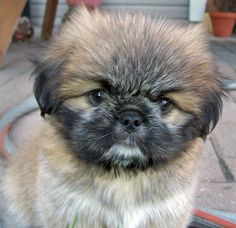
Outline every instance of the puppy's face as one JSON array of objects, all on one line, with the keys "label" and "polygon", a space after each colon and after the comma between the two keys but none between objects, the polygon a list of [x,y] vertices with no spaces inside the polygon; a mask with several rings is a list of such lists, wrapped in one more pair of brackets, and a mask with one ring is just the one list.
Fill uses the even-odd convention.
[{"label": "puppy's face", "polygon": [[221,86],[214,74],[212,62],[199,27],[180,26],[160,19],[156,20],[141,15],[119,14],[102,14],[97,11],[90,13],[83,9],[78,9],[63,26],[58,37],[53,42],[45,58],[36,69],[35,94],[43,114],[49,114],[53,116],[54,123],[70,145],[74,154],[80,159],[107,167],[116,166],[126,168],[146,168],[157,163],[174,159],[187,151],[192,141],[198,137],[204,138],[215,125],[218,119],[221,108]]}]

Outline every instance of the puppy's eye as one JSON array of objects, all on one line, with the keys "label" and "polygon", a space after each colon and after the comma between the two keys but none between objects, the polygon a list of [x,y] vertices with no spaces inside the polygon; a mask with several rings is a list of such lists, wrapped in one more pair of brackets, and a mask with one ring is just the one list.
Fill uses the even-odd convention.
[{"label": "puppy's eye", "polygon": [[93,90],[95,91],[91,91],[89,94],[89,99],[91,103],[95,106],[99,105],[102,101],[103,99],[104,92],[100,90]]},{"label": "puppy's eye", "polygon": [[160,107],[162,114],[167,114],[165,113],[169,112],[173,105],[172,101],[169,99],[165,97],[161,97],[161,99],[160,97],[158,101],[157,101],[160,106]]},{"label": "puppy's eye", "polygon": [[153,102],[157,102],[159,98],[159,96],[154,94],[150,95],[147,97]]}]

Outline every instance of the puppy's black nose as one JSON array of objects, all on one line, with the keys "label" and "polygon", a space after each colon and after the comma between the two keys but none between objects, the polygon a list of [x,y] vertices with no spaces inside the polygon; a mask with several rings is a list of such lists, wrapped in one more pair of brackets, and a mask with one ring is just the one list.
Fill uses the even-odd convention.
[{"label": "puppy's black nose", "polygon": [[143,116],[138,112],[136,111],[124,111],[126,112],[122,112],[120,116],[120,123],[129,131],[133,131],[140,127],[143,124],[144,120]]}]

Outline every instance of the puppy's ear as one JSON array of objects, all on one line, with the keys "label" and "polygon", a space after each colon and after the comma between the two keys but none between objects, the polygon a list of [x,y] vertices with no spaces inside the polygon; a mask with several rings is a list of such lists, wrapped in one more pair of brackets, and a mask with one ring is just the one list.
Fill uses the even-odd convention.
[{"label": "puppy's ear", "polygon": [[212,132],[212,131],[215,127],[218,121],[221,114],[223,105],[222,100],[222,96],[226,95],[225,94],[225,90],[224,92],[223,85],[219,82],[217,82],[218,86],[217,90],[209,90],[207,94],[206,95],[206,103],[203,105],[202,110],[201,120],[200,120],[202,128],[201,127],[200,135],[204,140],[208,134]]},{"label": "puppy's ear", "polygon": [[41,114],[44,118],[45,114],[49,115],[54,113],[56,109],[61,102],[62,100],[57,92],[59,87],[60,81],[59,77],[63,66],[64,61],[62,60],[51,61],[47,60],[48,61],[35,61],[36,67],[32,74],[35,75],[34,89],[34,93],[37,101],[41,110]]}]

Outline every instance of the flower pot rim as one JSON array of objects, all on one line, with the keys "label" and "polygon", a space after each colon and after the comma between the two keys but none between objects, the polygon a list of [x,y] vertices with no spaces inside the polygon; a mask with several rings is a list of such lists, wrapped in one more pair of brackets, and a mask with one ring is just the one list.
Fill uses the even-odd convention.
[{"label": "flower pot rim", "polygon": [[215,18],[220,18],[224,19],[222,18],[229,19],[235,19],[236,17],[236,13],[230,12],[211,12],[209,13],[210,17]]},{"label": "flower pot rim", "polygon": [[67,4],[70,6],[83,5],[88,6],[95,7],[100,5],[102,0],[66,0]]}]

